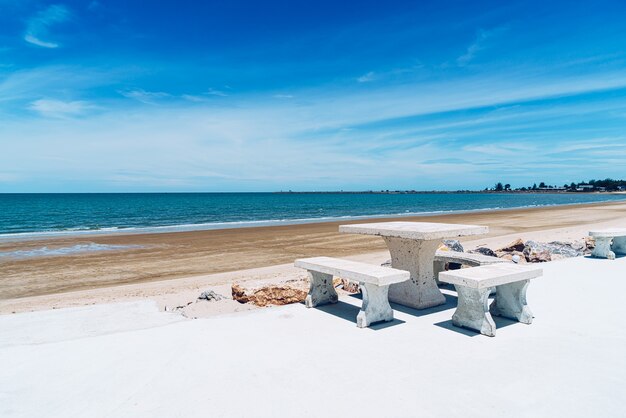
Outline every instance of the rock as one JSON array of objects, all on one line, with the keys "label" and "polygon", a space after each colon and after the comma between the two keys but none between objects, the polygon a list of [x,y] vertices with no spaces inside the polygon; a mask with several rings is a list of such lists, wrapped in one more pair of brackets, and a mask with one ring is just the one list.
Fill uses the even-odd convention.
[{"label": "rock", "polygon": [[526,260],[531,263],[548,262],[552,260],[552,257],[550,252],[546,250],[542,250],[544,251],[534,252],[530,252],[529,254],[525,255]]},{"label": "rock", "polygon": [[[550,260],[554,260],[564,258],[578,257],[584,255],[584,249],[582,243],[575,243],[555,241],[548,243],[543,243],[532,241],[527,241],[523,252],[528,262],[541,262],[548,257],[544,255],[537,257],[536,254],[545,253],[543,252],[550,254]],[[532,260],[540,260],[538,261],[530,261]]]},{"label": "rock", "polygon": [[[446,248],[450,251],[460,252],[464,252],[464,249],[459,240],[444,240],[443,243]],[[444,248],[440,247],[440,249],[444,250]]]},{"label": "rock", "polygon": [[361,291],[359,283],[347,280],[348,279],[341,279],[341,285],[340,287],[345,291],[349,293],[358,293]]},{"label": "rock", "polygon": [[553,241],[546,245],[547,249],[553,254],[563,255],[566,258],[573,257],[577,257],[583,255],[584,251],[584,247],[578,243],[574,242],[565,242]]},{"label": "rock", "polygon": [[468,251],[471,253],[478,253],[486,256],[497,257],[497,254],[492,250],[486,247],[480,247],[472,251]]},{"label": "rock", "polygon": [[521,252],[524,250],[525,244],[523,240],[518,238],[518,239],[514,241],[502,248],[498,250],[495,251],[497,252],[499,251],[504,252],[511,252],[516,251]]},{"label": "rock", "polygon": [[217,301],[224,299],[224,296],[218,294],[212,290],[209,290],[202,292],[198,298],[197,297],[198,300]]},{"label": "rock", "polygon": [[527,262],[526,258],[523,252],[519,251],[507,252],[498,251],[497,254],[498,257],[503,259],[512,261],[518,264],[526,264]]},{"label": "rock", "polygon": [[593,250],[595,247],[595,238],[591,237],[585,237],[583,242],[585,247],[585,251],[584,249],[585,254],[590,254]]},{"label": "rock", "polygon": [[308,280],[292,280],[290,281],[277,283],[259,282],[247,282],[239,284],[235,283],[231,287],[233,299],[241,303],[250,303],[262,307],[270,305],[282,305],[303,302],[307,295],[309,287]]}]

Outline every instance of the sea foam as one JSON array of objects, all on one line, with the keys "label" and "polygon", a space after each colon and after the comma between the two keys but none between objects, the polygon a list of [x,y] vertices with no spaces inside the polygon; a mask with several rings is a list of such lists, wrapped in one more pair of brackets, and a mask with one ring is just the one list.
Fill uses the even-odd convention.
[{"label": "sea foam", "polygon": [[0,259],[19,259],[39,257],[64,256],[83,253],[131,249],[142,248],[142,246],[136,245],[113,245],[93,243],[86,244],[78,244],[67,247],[49,248],[46,246],[28,250],[19,250],[4,252],[0,252]]}]

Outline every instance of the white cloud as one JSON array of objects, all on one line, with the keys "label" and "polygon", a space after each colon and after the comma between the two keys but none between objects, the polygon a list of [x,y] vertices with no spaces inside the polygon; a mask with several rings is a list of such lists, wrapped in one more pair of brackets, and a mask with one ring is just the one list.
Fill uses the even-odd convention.
[{"label": "white cloud", "polygon": [[70,19],[71,15],[69,9],[62,5],[50,5],[49,7],[41,11],[28,20],[24,40],[29,43],[44,48],[56,48],[60,45],[56,42],[43,39],[48,37],[50,25],[51,26],[55,24],[62,23]]},{"label": "white cloud", "polygon": [[122,90],[117,92],[125,97],[133,99],[146,104],[156,104],[160,102],[173,102],[181,99],[190,102],[201,103],[210,101],[209,96],[227,97],[227,94],[221,91],[210,89],[206,92],[199,95],[197,94],[189,94],[175,95],[170,93],[158,91],[148,91],[141,89],[136,89],[132,90]]},{"label": "white cloud", "polygon": [[170,93],[160,92],[154,92],[146,91],[142,89],[137,89],[133,90],[118,91],[123,96],[129,98],[148,104],[155,104],[158,100],[171,97]]},{"label": "white cloud", "polygon": [[502,27],[498,27],[490,30],[479,30],[479,31],[473,43],[469,45],[469,46],[464,54],[458,57],[456,61],[459,66],[464,66],[470,63],[476,56],[480,51],[485,49],[487,47],[486,42],[506,29]]},{"label": "white cloud", "polygon": [[207,95],[211,95],[224,97],[228,96],[228,94],[220,90],[209,88],[206,93]]},{"label": "white cloud", "polygon": [[180,97],[183,99],[192,102],[200,103],[203,102],[207,102],[207,98],[201,96],[188,94],[184,94]]},{"label": "white cloud", "polygon": [[40,99],[30,103],[29,108],[39,113],[44,116],[51,117],[61,117],[76,116],[81,114],[90,109],[94,108],[93,104],[83,101],[65,101],[50,99]]},{"label": "white cloud", "polygon": [[360,83],[370,82],[374,80],[375,80],[375,73],[372,71],[369,72],[357,78],[357,81]]}]

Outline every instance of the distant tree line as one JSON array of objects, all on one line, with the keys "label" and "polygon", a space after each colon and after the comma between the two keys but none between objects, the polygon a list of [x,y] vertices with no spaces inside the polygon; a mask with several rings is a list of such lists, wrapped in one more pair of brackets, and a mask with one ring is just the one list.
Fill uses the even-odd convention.
[{"label": "distant tree line", "polygon": [[501,191],[509,191],[513,190],[518,191],[541,191],[550,190],[573,191],[600,191],[598,190],[613,191],[622,190],[626,189],[626,180],[616,180],[608,178],[603,180],[591,180],[584,182],[565,184],[562,186],[548,185],[544,182],[540,182],[539,185],[535,183],[531,186],[512,189],[510,184],[504,184],[501,182],[496,183],[493,188],[487,188],[484,190]]}]

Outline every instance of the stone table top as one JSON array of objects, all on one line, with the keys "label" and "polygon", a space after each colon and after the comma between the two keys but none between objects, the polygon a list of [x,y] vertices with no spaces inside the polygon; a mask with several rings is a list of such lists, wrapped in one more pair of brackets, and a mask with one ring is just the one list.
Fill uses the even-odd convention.
[{"label": "stone table top", "polygon": [[604,229],[594,230],[589,232],[589,235],[593,237],[599,237],[604,238],[626,236],[626,228],[606,228],[608,229]]},{"label": "stone table top", "polygon": [[439,240],[457,237],[473,235],[479,235],[488,233],[488,227],[484,226],[440,223],[419,222],[380,222],[374,223],[343,225],[339,226],[339,233],[346,233],[371,235],[419,240]]},{"label": "stone table top", "polygon": [[439,280],[447,283],[469,287],[478,289],[502,285],[523,280],[527,280],[537,278],[543,274],[542,268],[535,266],[520,265],[511,263],[504,263],[500,264],[494,264],[477,267],[441,272],[439,275]]}]

